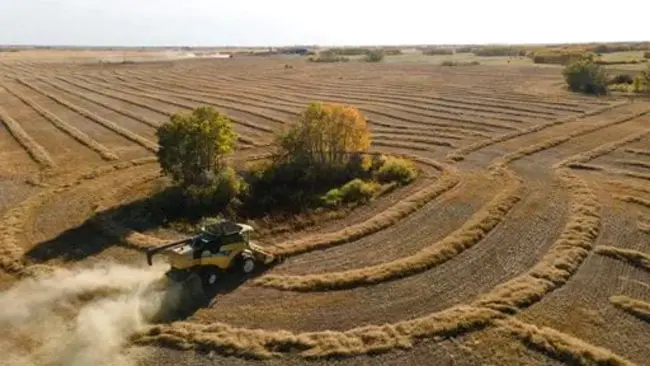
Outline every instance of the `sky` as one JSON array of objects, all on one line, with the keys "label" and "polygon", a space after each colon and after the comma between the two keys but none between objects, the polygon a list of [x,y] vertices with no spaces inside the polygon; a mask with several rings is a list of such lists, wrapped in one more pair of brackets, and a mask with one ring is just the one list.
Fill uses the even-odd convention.
[{"label": "sky", "polygon": [[508,0],[446,0],[440,1],[412,0],[326,0],[315,2],[301,0],[60,0],[0,0],[0,44],[9,45],[136,46],[247,46],[435,44],[534,43],[559,43],[633,41],[650,40],[650,29],[647,24],[647,16],[650,12],[650,0],[622,0],[614,2],[575,0],[514,1]]}]

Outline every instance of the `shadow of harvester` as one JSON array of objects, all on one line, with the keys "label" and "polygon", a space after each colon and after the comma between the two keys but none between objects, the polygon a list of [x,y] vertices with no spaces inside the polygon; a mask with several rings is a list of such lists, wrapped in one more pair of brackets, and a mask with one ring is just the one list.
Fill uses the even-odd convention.
[{"label": "shadow of harvester", "polygon": [[[146,249],[129,244],[135,231],[125,225],[120,225],[119,220],[135,209],[142,208],[142,201],[129,204],[114,207],[90,217],[77,227],[71,228],[52,239],[38,243],[25,254],[23,260],[31,264],[46,263],[50,261],[61,262],[78,262],[100,254],[108,249],[118,247],[126,249],[111,253],[97,259],[105,259],[139,267],[146,266]],[[260,275],[271,267],[258,263],[254,272],[245,276],[237,266],[222,273],[216,284],[204,287],[200,278],[182,282],[173,281],[164,275],[156,286],[155,296],[162,296],[160,308],[154,318],[154,322],[166,322],[184,319],[192,315],[201,308],[214,304],[217,296],[234,291],[248,280]],[[114,220],[118,223],[119,230],[112,229],[107,231],[101,223]],[[138,230],[153,228],[158,226],[142,222],[137,225]],[[165,256],[154,257],[156,263]],[[161,240],[159,246],[165,242]]]}]

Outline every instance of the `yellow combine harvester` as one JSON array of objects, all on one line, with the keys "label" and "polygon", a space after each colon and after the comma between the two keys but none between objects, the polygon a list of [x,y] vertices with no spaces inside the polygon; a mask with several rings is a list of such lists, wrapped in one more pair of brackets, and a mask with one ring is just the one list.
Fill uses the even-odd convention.
[{"label": "yellow combine harvester", "polygon": [[257,245],[251,242],[250,236],[253,231],[251,226],[230,221],[225,221],[202,227],[200,233],[195,236],[147,250],[147,263],[152,266],[152,257],[159,252],[166,257],[171,267],[166,276],[175,282],[190,282],[198,278],[201,282],[204,289],[216,284],[222,272],[233,269],[239,270],[245,274],[249,274],[254,271],[258,263],[269,265],[277,259],[274,255],[265,251]]}]

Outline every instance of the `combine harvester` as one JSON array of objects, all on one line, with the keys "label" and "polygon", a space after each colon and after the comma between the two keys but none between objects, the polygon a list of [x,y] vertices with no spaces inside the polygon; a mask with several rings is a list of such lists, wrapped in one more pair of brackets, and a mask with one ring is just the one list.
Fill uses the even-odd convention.
[{"label": "combine harvester", "polygon": [[223,221],[218,223],[203,226],[198,235],[147,250],[147,262],[151,266],[153,256],[160,253],[166,257],[171,267],[166,273],[168,279],[175,283],[181,283],[192,292],[193,296],[201,295],[206,296],[207,291],[214,287],[224,272],[234,270],[240,271],[245,275],[251,274],[256,268],[258,264],[268,265],[281,259],[265,251],[259,246],[250,241],[250,235],[254,231],[251,226],[230,221]]}]

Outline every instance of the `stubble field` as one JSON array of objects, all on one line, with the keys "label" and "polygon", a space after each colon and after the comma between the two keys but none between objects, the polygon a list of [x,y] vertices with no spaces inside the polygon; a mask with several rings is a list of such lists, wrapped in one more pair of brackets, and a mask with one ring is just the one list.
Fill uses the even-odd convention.
[{"label": "stubble field", "polygon": [[[246,57],[223,60],[196,60],[126,64],[8,61],[0,64],[0,282],[2,309],[21,308],[26,312],[5,311],[0,320],[9,329],[0,338],[7,362],[82,364],[107,362],[163,365],[244,364],[402,364],[475,365],[494,364],[646,364],[650,354],[650,250],[650,101],[579,96],[564,91],[560,69],[519,64],[451,67],[412,63],[379,63],[310,64],[298,59]],[[159,179],[155,131],[172,113],[210,104],[232,116],[239,138],[234,160],[245,161],[265,153],[274,133],[312,101],[343,102],[357,106],[370,121],[374,151],[412,156],[425,174],[414,183],[349,214],[297,232],[280,232],[260,237],[261,243],[289,259],[249,280],[236,282],[216,295],[212,305],[196,309],[181,319],[157,323],[143,314],[138,284],[160,276],[161,269],[146,267],[143,248],[174,236],[166,230],[137,231],[106,212],[145,196]],[[57,319],[47,335],[40,335],[48,321],[41,309]],[[129,266],[96,270],[105,262]],[[52,333],[67,341],[51,341]]]}]

